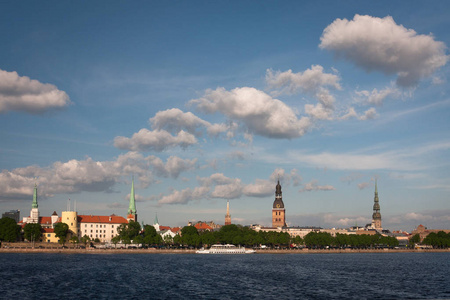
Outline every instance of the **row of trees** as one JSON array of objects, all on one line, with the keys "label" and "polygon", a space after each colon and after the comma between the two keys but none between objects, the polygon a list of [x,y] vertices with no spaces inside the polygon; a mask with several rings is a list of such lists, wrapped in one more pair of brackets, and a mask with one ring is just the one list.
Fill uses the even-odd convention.
[{"label": "row of trees", "polygon": [[332,237],[329,233],[321,232],[311,232],[306,235],[304,239],[304,243],[307,247],[314,248],[334,247],[341,248],[351,247],[354,248],[366,248],[389,247],[393,247],[398,246],[399,242],[395,237],[388,237],[382,236],[378,234],[372,235],[356,235],[336,234],[336,237]]},{"label": "row of trees", "polygon": [[443,232],[445,231],[440,231],[437,233],[433,232],[428,234],[424,239],[421,244],[430,245],[434,248],[449,248],[450,246],[450,232],[448,233]]}]

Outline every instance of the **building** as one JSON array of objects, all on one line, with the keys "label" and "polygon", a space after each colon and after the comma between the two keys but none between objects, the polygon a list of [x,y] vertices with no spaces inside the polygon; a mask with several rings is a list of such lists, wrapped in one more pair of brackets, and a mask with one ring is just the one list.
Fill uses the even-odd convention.
[{"label": "building", "polygon": [[284,204],[282,199],[282,195],[281,186],[279,180],[276,186],[275,196],[275,200],[273,204],[272,215],[272,227],[276,228],[277,227],[286,227],[285,214],[285,209]]},{"label": "building", "polygon": [[374,229],[378,230],[382,230],[381,217],[379,200],[378,196],[377,185],[377,181],[375,181],[375,192],[373,209],[372,222],[371,227]]},{"label": "building", "polygon": [[30,213],[30,216],[26,217],[23,218],[22,221],[19,221],[18,224],[23,227],[24,226],[28,223],[36,223],[40,224],[42,228],[53,228],[56,223],[60,222],[60,218],[59,218],[57,213],[55,211],[50,217],[44,216],[40,216],[37,199],[38,199],[37,189],[37,185],[35,184],[33,195],[32,206]]},{"label": "building", "polygon": [[[77,233],[78,237],[80,238],[86,235],[92,240],[98,239],[102,242],[110,242],[112,238],[118,235],[118,229],[120,225],[128,223],[127,219],[123,217],[112,214],[111,216],[79,215],[77,217],[77,222],[78,226]],[[70,214],[69,218],[73,216]]]},{"label": "building", "polygon": [[446,233],[450,233],[450,230],[442,229],[429,229],[423,225],[421,223],[416,229],[411,232],[411,236],[413,236],[417,234],[419,234],[420,238],[420,241],[424,241],[422,240],[431,233],[437,233],[440,231],[442,231]]},{"label": "building", "polygon": [[20,219],[20,210],[11,210],[8,212],[6,212],[2,214],[2,218],[3,218],[7,217],[12,219],[15,220],[16,223],[19,223]]},{"label": "building", "polygon": [[129,207],[127,217],[127,221],[132,221],[137,222],[137,214],[135,202],[135,198],[134,181],[134,177],[132,180],[132,184],[130,196]]},{"label": "building", "polygon": [[229,211],[229,199],[227,202],[227,212],[225,216],[225,223],[223,224],[227,225],[231,225],[231,217]]},{"label": "building", "polygon": [[38,200],[37,193],[37,186],[35,182],[35,184],[33,193],[33,197],[32,208],[28,217],[24,217],[22,221],[22,223],[39,223],[39,214],[38,203],[37,198]]}]

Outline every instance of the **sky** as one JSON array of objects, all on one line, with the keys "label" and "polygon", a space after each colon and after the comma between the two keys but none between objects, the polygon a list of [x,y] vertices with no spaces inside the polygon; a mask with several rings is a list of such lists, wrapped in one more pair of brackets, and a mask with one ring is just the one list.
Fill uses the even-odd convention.
[{"label": "sky", "polygon": [[80,214],[115,215],[126,216],[132,180],[134,176],[139,221],[151,225],[157,214],[160,225],[183,226],[189,221],[212,221],[223,225],[228,200],[233,224],[271,226],[271,212],[277,180],[281,182],[288,226],[345,227],[371,223],[375,184],[377,180],[383,225],[386,229],[411,231],[420,224],[437,229],[450,229],[450,62],[450,1],[264,1],[44,1],[13,1],[2,3],[0,18],[0,212],[20,209],[22,218],[29,215],[35,182],[38,187],[39,210],[42,217],[66,210],[68,201]]}]

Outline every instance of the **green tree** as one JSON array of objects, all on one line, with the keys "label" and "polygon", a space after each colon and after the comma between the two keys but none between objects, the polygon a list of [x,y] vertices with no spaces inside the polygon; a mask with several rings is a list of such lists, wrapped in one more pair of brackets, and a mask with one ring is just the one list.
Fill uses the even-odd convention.
[{"label": "green tree", "polygon": [[184,226],[181,231],[182,243],[189,246],[198,246],[201,242],[198,231],[194,226]]},{"label": "green tree", "polygon": [[27,223],[24,227],[24,238],[29,241],[39,241],[42,235],[42,227],[40,224],[36,223]]},{"label": "green tree", "polygon": [[418,234],[416,234],[410,238],[409,241],[409,246],[413,248],[415,245],[416,244],[420,243],[420,235]]},{"label": "green tree", "polygon": [[74,244],[78,244],[79,243],[79,239],[78,236],[72,236],[70,239],[70,241]]},{"label": "green tree", "polygon": [[160,240],[159,240],[158,236],[160,237],[153,225],[145,225],[144,228],[144,243],[147,245],[155,245],[159,244]]},{"label": "green tree", "polygon": [[12,242],[16,241],[19,235],[21,227],[16,224],[16,223],[13,219],[6,217],[0,219],[0,241]]},{"label": "green tree", "polygon": [[115,246],[116,249],[118,247],[116,246],[117,244],[118,243],[120,242],[120,236],[116,235],[118,236],[114,236],[111,240],[111,241]]},{"label": "green tree", "polygon": [[125,239],[131,243],[131,241],[135,239],[135,237],[139,235],[141,228],[140,224],[138,222],[130,221],[129,223],[125,223],[120,225],[118,228],[118,233],[122,241],[125,241]]},{"label": "green tree", "polygon": [[66,240],[69,229],[68,225],[66,223],[60,222],[61,223],[57,223],[54,227],[54,232],[56,237],[59,238],[59,243],[63,245],[65,245]]},{"label": "green tree", "polygon": [[84,235],[81,239],[81,241],[84,245],[86,247],[88,242],[91,240],[89,236],[88,235]]}]

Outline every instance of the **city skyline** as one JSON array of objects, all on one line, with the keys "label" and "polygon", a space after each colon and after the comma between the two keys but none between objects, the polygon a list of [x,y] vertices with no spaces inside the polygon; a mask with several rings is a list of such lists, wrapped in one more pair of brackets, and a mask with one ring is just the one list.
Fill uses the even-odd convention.
[{"label": "city skyline", "polygon": [[109,215],[115,213],[126,217],[133,175],[138,220],[150,225],[157,212],[162,224],[180,226],[189,221],[212,221],[223,223],[228,200],[232,223],[271,225],[271,212],[277,179],[282,183],[287,226],[347,227],[371,223],[375,184],[377,179],[383,228],[410,231],[421,223],[430,228],[448,228],[450,221],[449,191],[450,117],[448,46],[450,42],[449,23],[450,3],[436,0],[432,6],[418,1],[381,2],[311,3],[257,1],[220,3],[197,1],[190,3],[127,3],[98,1],[86,7],[76,3],[6,3],[1,18],[3,42],[0,49],[0,205],[2,212],[19,208],[23,215],[29,212],[35,182],[39,189],[39,209],[42,215],[64,210],[68,198],[76,201],[79,214]]}]

